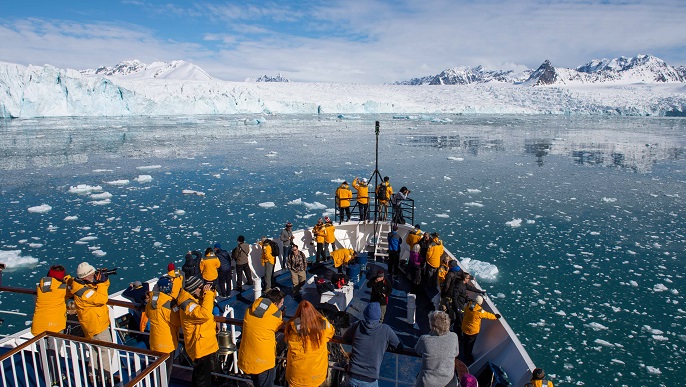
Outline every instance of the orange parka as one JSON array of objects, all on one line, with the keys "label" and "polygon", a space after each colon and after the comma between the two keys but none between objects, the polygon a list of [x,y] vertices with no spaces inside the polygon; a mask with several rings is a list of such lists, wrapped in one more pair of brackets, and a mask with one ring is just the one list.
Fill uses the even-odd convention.
[{"label": "orange parka", "polygon": [[289,322],[290,326],[289,333],[286,339],[288,346],[286,369],[286,379],[290,387],[317,387],[321,385],[327,377],[328,367],[328,351],[327,344],[333,336],[335,332],[335,328],[324,318],[323,322],[322,343],[317,347],[313,348],[311,343],[302,341],[300,336],[296,333],[298,328],[293,321]]},{"label": "orange parka", "polygon": [[177,301],[180,309],[180,318],[184,336],[185,349],[190,358],[195,361],[195,360],[214,353],[219,350],[216,334],[216,325],[212,311],[214,304],[215,292],[210,290],[204,292],[202,300],[198,300],[195,296],[184,290],[182,290]]},{"label": "orange parka", "polygon": [[171,297],[175,299],[177,298],[180,291],[183,287],[185,280],[185,276],[182,270],[176,269],[177,270],[168,271],[166,276],[170,278],[172,282],[172,286]]},{"label": "orange parka", "polygon": [[246,312],[244,317],[241,340],[238,356],[238,367],[247,374],[257,374],[275,367],[276,361],[276,341],[275,334],[282,324],[282,313],[268,298],[264,297],[256,300]]},{"label": "orange parka", "polygon": [[262,247],[261,262],[264,267],[268,261],[271,265],[275,264],[275,257],[273,254],[271,246],[269,242],[270,240],[268,239],[262,242],[261,243]]},{"label": "orange parka", "polygon": [[325,242],[331,244],[335,243],[335,226],[331,223],[325,223],[323,227],[323,229],[325,233]]},{"label": "orange parka", "polygon": [[178,335],[181,325],[180,312],[175,300],[169,295],[158,291],[148,292],[148,301],[145,312],[149,320],[150,326],[150,349],[157,352],[170,353],[175,351],[178,346]]},{"label": "orange parka", "polygon": [[469,335],[475,335],[479,333],[481,324],[481,319],[495,320],[496,316],[492,313],[485,311],[480,305],[473,301],[468,303],[464,308],[464,315],[462,325],[462,330],[464,334]]},{"label": "orange parka", "polygon": [[215,281],[218,277],[218,271],[221,264],[219,260],[214,253],[210,252],[201,259],[199,266],[203,279],[207,281]]},{"label": "orange parka", "polygon": [[347,184],[341,184],[337,189],[335,194],[337,206],[341,208],[346,208],[350,207],[350,201],[352,198],[352,192]]},{"label": "orange parka", "polygon": [[414,230],[410,231],[406,237],[406,242],[410,249],[421,240],[423,236],[423,232],[419,229],[412,229]]},{"label": "orange parka", "polygon": [[428,265],[434,268],[439,268],[441,262],[441,258],[444,252],[444,249],[442,241],[436,237],[434,237],[427,251],[426,261]]},{"label": "orange parka", "polygon": [[108,289],[110,285],[110,280],[96,284],[86,283],[75,278],[71,278],[68,283],[68,289],[74,296],[74,300],[78,319],[81,325],[85,337],[89,339],[102,332],[110,326],[110,322],[109,309],[107,305],[108,299]]},{"label": "orange parka", "polygon": [[369,200],[368,188],[368,184],[361,182],[357,179],[355,179],[352,183],[353,188],[355,188],[357,192],[356,198],[358,203],[363,204],[368,204]]},{"label": "orange parka", "polygon": [[315,242],[320,244],[325,243],[325,240],[326,232],[324,229],[324,225],[322,224],[317,224],[313,227],[312,231],[314,239],[315,237]]},{"label": "orange parka", "polygon": [[353,253],[354,255],[354,251],[352,248],[348,249],[343,248],[335,250],[331,253],[334,263],[334,267],[339,267],[344,264],[347,264],[352,258]]},{"label": "orange parka", "polygon": [[31,332],[34,336],[44,332],[58,332],[63,331],[66,327],[67,316],[66,315],[66,298],[72,297],[67,290],[67,282],[72,278],[66,275],[62,281],[58,279],[50,277],[46,277],[42,278],[37,286],[37,298],[32,323]]}]

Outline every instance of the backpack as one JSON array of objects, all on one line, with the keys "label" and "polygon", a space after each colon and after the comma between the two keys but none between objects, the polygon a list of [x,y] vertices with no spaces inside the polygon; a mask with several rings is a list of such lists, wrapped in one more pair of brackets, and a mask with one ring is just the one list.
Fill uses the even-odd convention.
[{"label": "backpack", "polygon": [[280,249],[278,244],[273,240],[269,240],[269,244],[271,248],[271,252],[274,257],[279,256],[280,254]]},{"label": "backpack", "polygon": [[387,200],[387,186],[385,183],[381,183],[378,188],[378,192],[377,196],[379,200]]}]

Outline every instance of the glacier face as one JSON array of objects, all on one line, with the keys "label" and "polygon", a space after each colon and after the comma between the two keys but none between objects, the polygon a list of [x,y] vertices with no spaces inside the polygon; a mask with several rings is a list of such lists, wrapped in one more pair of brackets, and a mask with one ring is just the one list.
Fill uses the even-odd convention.
[{"label": "glacier face", "polygon": [[265,82],[254,83],[201,80],[122,77],[109,77],[60,69],[47,65],[42,67],[0,63],[0,116],[7,118],[22,118],[56,116],[99,116],[229,114],[306,114],[329,113],[352,114],[396,113],[429,114],[447,113],[462,114],[590,114],[635,115],[682,115],[686,108],[686,85],[682,83],[576,83],[536,86],[498,82],[457,86],[443,85],[428,86],[340,84],[331,83]]}]

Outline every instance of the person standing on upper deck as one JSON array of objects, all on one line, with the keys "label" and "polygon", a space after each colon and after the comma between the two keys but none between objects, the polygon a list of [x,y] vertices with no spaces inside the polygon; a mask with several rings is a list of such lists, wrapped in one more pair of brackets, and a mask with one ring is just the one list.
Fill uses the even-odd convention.
[{"label": "person standing on upper deck", "polygon": [[275,335],[282,325],[282,308],[285,295],[281,290],[275,288],[266,292],[264,296],[258,299],[246,310],[243,321],[241,340],[238,355],[238,368],[250,376],[254,387],[273,387],[276,374],[276,339]]},{"label": "person standing on upper deck", "polygon": [[384,354],[388,348],[396,350],[402,350],[403,346],[396,334],[389,326],[381,322],[381,309],[378,302],[370,302],[363,311],[363,320],[359,320],[351,325],[345,332],[342,338],[345,343],[352,346],[348,370],[348,387],[377,387],[380,370],[380,366],[383,360]]},{"label": "person standing on upper deck", "polygon": [[352,183],[352,187],[357,191],[356,198],[360,216],[360,221],[365,221],[369,219],[369,198],[367,178],[358,178],[354,179]]},{"label": "person standing on upper deck", "polygon": [[387,175],[381,183],[377,186],[375,191],[378,202],[379,207],[377,209],[378,219],[382,221],[386,221],[388,209],[388,204],[393,194],[393,190],[390,184],[390,179]]},{"label": "person standing on upper deck", "polygon": [[351,216],[350,207],[350,202],[352,198],[352,192],[350,189],[347,181],[344,181],[337,189],[335,195],[336,201],[336,205],[339,211],[339,224],[344,221],[349,221]]},{"label": "person standing on upper deck", "polygon": [[287,265],[290,271],[293,288],[293,294],[294,296],[299,294],[301,288],[306,281],[307,259],[303,251],[299,250],[297,245],[293,243],[292,249],[287,259]]},{"label": "person standing on upper deck", "polygon": [[287,222],[284,228],[281,232],[279,239],[281,240],[282,244],[282,250],[283,252],[281,256],[284,264],[281,266],[285,266],[285,259],[289,256],[294,239],[294,236],[292,230],[292,222]]},{"label": "person standing on upper deck", "polygon": [[454,312],[455,318],[453,326],[453,331],[458,334],[459,337],[462,337],[462,325],[464,314],[464,308],[468,300],[467,290],[468,290],[481,295],[485,294],[486,292],[475,287],[470,281],[473,277],[468,273],[462,271],[457,273],[453,283],[452,298],[452,307]]},{"label": "person standing on upper deck", "polygon": [[393,212],[393,223],[398,224],[405,224],[405,222],[402,205],[402,201],[407,200],[408,196],[411,191],[407,187],[403,186],[397,193],[393,194],[390,201],[391,201]]},{"label": "person standing on upper deck", "polygon": [[315,261],[317,263],[326,261],[325,245],[325,241],[326,233],[324,229],[324,223],[322,218],[319,218],[315,226],[313,227],[312,232],[314,242],[316,242],[316,248]]},{"label": "person standing on upper deck", "polygon": [[474,302],[473,300],[467,304],[464,309],[464,317],[462,323],[464,350],[464,361],[467,366],[474,362],[473,353],[473,349],[481,327],[481,320],[484,319],[493,320],[500,319],[501,315],[491,313],[484,310],[481,306],[483,302],[483,297],[479,294]]},{"label": "person standing on upper deck", "polygon": [[243,291],[243,277],[245,277],[245,282],[248,286],[252,286],[253,284],[252,272],[249,265],[250,247],[245,241],[245,237],[242,235],[237,236],[237,246],[232,251],[232,258],[236,261],[237,281],[237,287],[239,291]]}]

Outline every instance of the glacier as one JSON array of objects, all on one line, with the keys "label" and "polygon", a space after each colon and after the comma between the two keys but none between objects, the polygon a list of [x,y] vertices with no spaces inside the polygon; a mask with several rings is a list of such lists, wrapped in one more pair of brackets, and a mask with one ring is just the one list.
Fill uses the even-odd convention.
[{"label": "glacier", "polygon": [[211,79],[206,80],[188,79],[112,77],[84,73],[70,69],[59,69],[51,65],[29,66],[0,62],[0,117],[11,118],[55,117],[212,115],[217,114],[482,114],[626,115],[631,116],[686,116],[686,86],[683,82],[657,83],[640,82],[631,84],[606,82],[590,84],[542,85],[536,86],[498,82],[462,85],[411,86],[407,85],[281,82],[234,82]]}]

